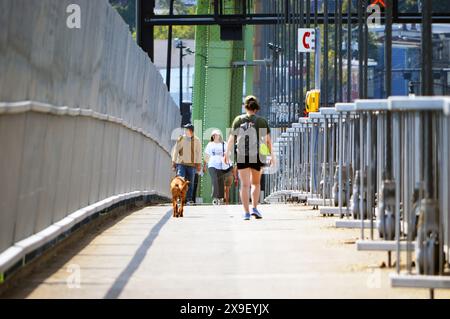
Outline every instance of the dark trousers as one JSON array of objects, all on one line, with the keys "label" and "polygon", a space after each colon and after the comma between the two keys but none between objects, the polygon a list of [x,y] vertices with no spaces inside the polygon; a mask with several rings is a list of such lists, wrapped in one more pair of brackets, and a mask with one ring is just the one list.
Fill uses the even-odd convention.
[{"label": "dark trousers", "polygon": [[193,197],[194,204],[195,202],[196,204],[197,192],[198,184],[200,177],[200,175],[196,173],[194,179]]},{"label": "dark trousers", "polygon": [[177,176],[181,176],[181,177],[185,178],[185,180],[189,181],[189,187],[186,199],[186,201],[192,201],[193,199],[194,179],[196,171],[196,167],[186,166],[188,165],[177,164],[176,167]]},{"label": "dark trousers", "polygon": [[224,198],[224,172],[223,170],[219,170],[211,167],[208,170],[210,174],[212,186],[212,197],[215,198],[220,199]]}]

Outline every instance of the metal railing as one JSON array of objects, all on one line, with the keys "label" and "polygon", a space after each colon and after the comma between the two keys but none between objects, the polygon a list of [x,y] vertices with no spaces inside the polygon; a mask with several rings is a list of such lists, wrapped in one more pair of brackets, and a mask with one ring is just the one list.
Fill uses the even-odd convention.
[{"label": "metal railing", "polygon": [[294,124],[276,142],[280,168],[269,184],[268,201],[305,201],[314,207],[320,206],[328,213],[331,206],[341,218],[348,217],[340,223],[361,229],[361,240],[356,244],[359,250],[387,251],[391,265],[391,253],[396,253],[396,274],[392,280],[393,286],[434,288],[450,288],[449,276],[450,218],[450,166],[449,153],[450,97],[393,97],[385,100],[358,100],[354,103],[337,103],[334,108],[323,108]]}]

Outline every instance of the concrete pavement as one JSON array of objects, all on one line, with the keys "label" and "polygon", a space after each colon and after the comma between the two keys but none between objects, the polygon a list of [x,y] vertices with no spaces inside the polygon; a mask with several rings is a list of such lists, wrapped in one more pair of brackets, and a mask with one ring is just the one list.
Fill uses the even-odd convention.
[{"label": "concrete pavement", "polygon": [[[392,269],[379,269],[380,263],[386,258],[385,254],[376,252],[358,252],[354,244],[358,238],[359,230],[333,228],[335,218],[318,217],[316,213],[303,206],[263,205],[261,210],[265,218],[261,220],[242,221],[240,206],[218,207],[206,206],[186,207],[185,219],[172,219],[169,206],[148,207],[127,216],[112,225],[108,225],[73,245],[40,267],[16,288],[3,297],[12,298],[428,298],[428,290],[402,289],[390,288],[388,276]],[[450,298],[447,291],[436,291],[436,298]]]}]

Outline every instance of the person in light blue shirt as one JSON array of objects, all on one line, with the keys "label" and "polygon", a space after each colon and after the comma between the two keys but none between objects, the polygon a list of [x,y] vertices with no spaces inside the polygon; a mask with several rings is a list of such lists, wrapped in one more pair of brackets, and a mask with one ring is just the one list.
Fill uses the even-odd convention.
[{"label": "person in light blue shirt", "polygon": [[212,190],[213,204],[217,205],[223,203],[224,197],[224,179],[226,172],[230,170],[231,165],[224,162],[224,157],[226,148],[226,144],[224,142],[220,130],[214,130],[211,135],[211,140],[206,147],[204,152],[205,154],[205,162],[207,163],[208,171],[210,175],[212,184]]}]

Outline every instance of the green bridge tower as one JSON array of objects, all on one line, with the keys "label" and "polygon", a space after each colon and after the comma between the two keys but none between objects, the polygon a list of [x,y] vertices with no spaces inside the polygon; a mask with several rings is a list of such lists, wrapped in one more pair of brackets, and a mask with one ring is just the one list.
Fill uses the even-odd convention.
[{"label": "green bridge tower", "polygon": [[[227,134],[227,128],[229,128],[234,117],[242,113],[243,94],[250,94],[253,89],[253,67],[233,67],[231,63],[239,61],[253,61],[254,26],[243,26],[243,41],[222,41],[220,34],[220,26],[196,26],[196,42],[195,73],[193,99],[193,120],[196,127],[196,134],[203,139],[203,148],[209,141],[210,134],[213,129],[220,129],[225,139]],[[204,203],[211,203],[211,184],[209,175],[205,174],[200,183],[197,195],[202,198]],[[210,0],[198,0],[198,14],[211,14],[212,7]],[[224,1],[224,11],[229,14],[236,13],[241,1],[237,0]],[[244,76],[245,78],[245,93],[244,90]]]}]

